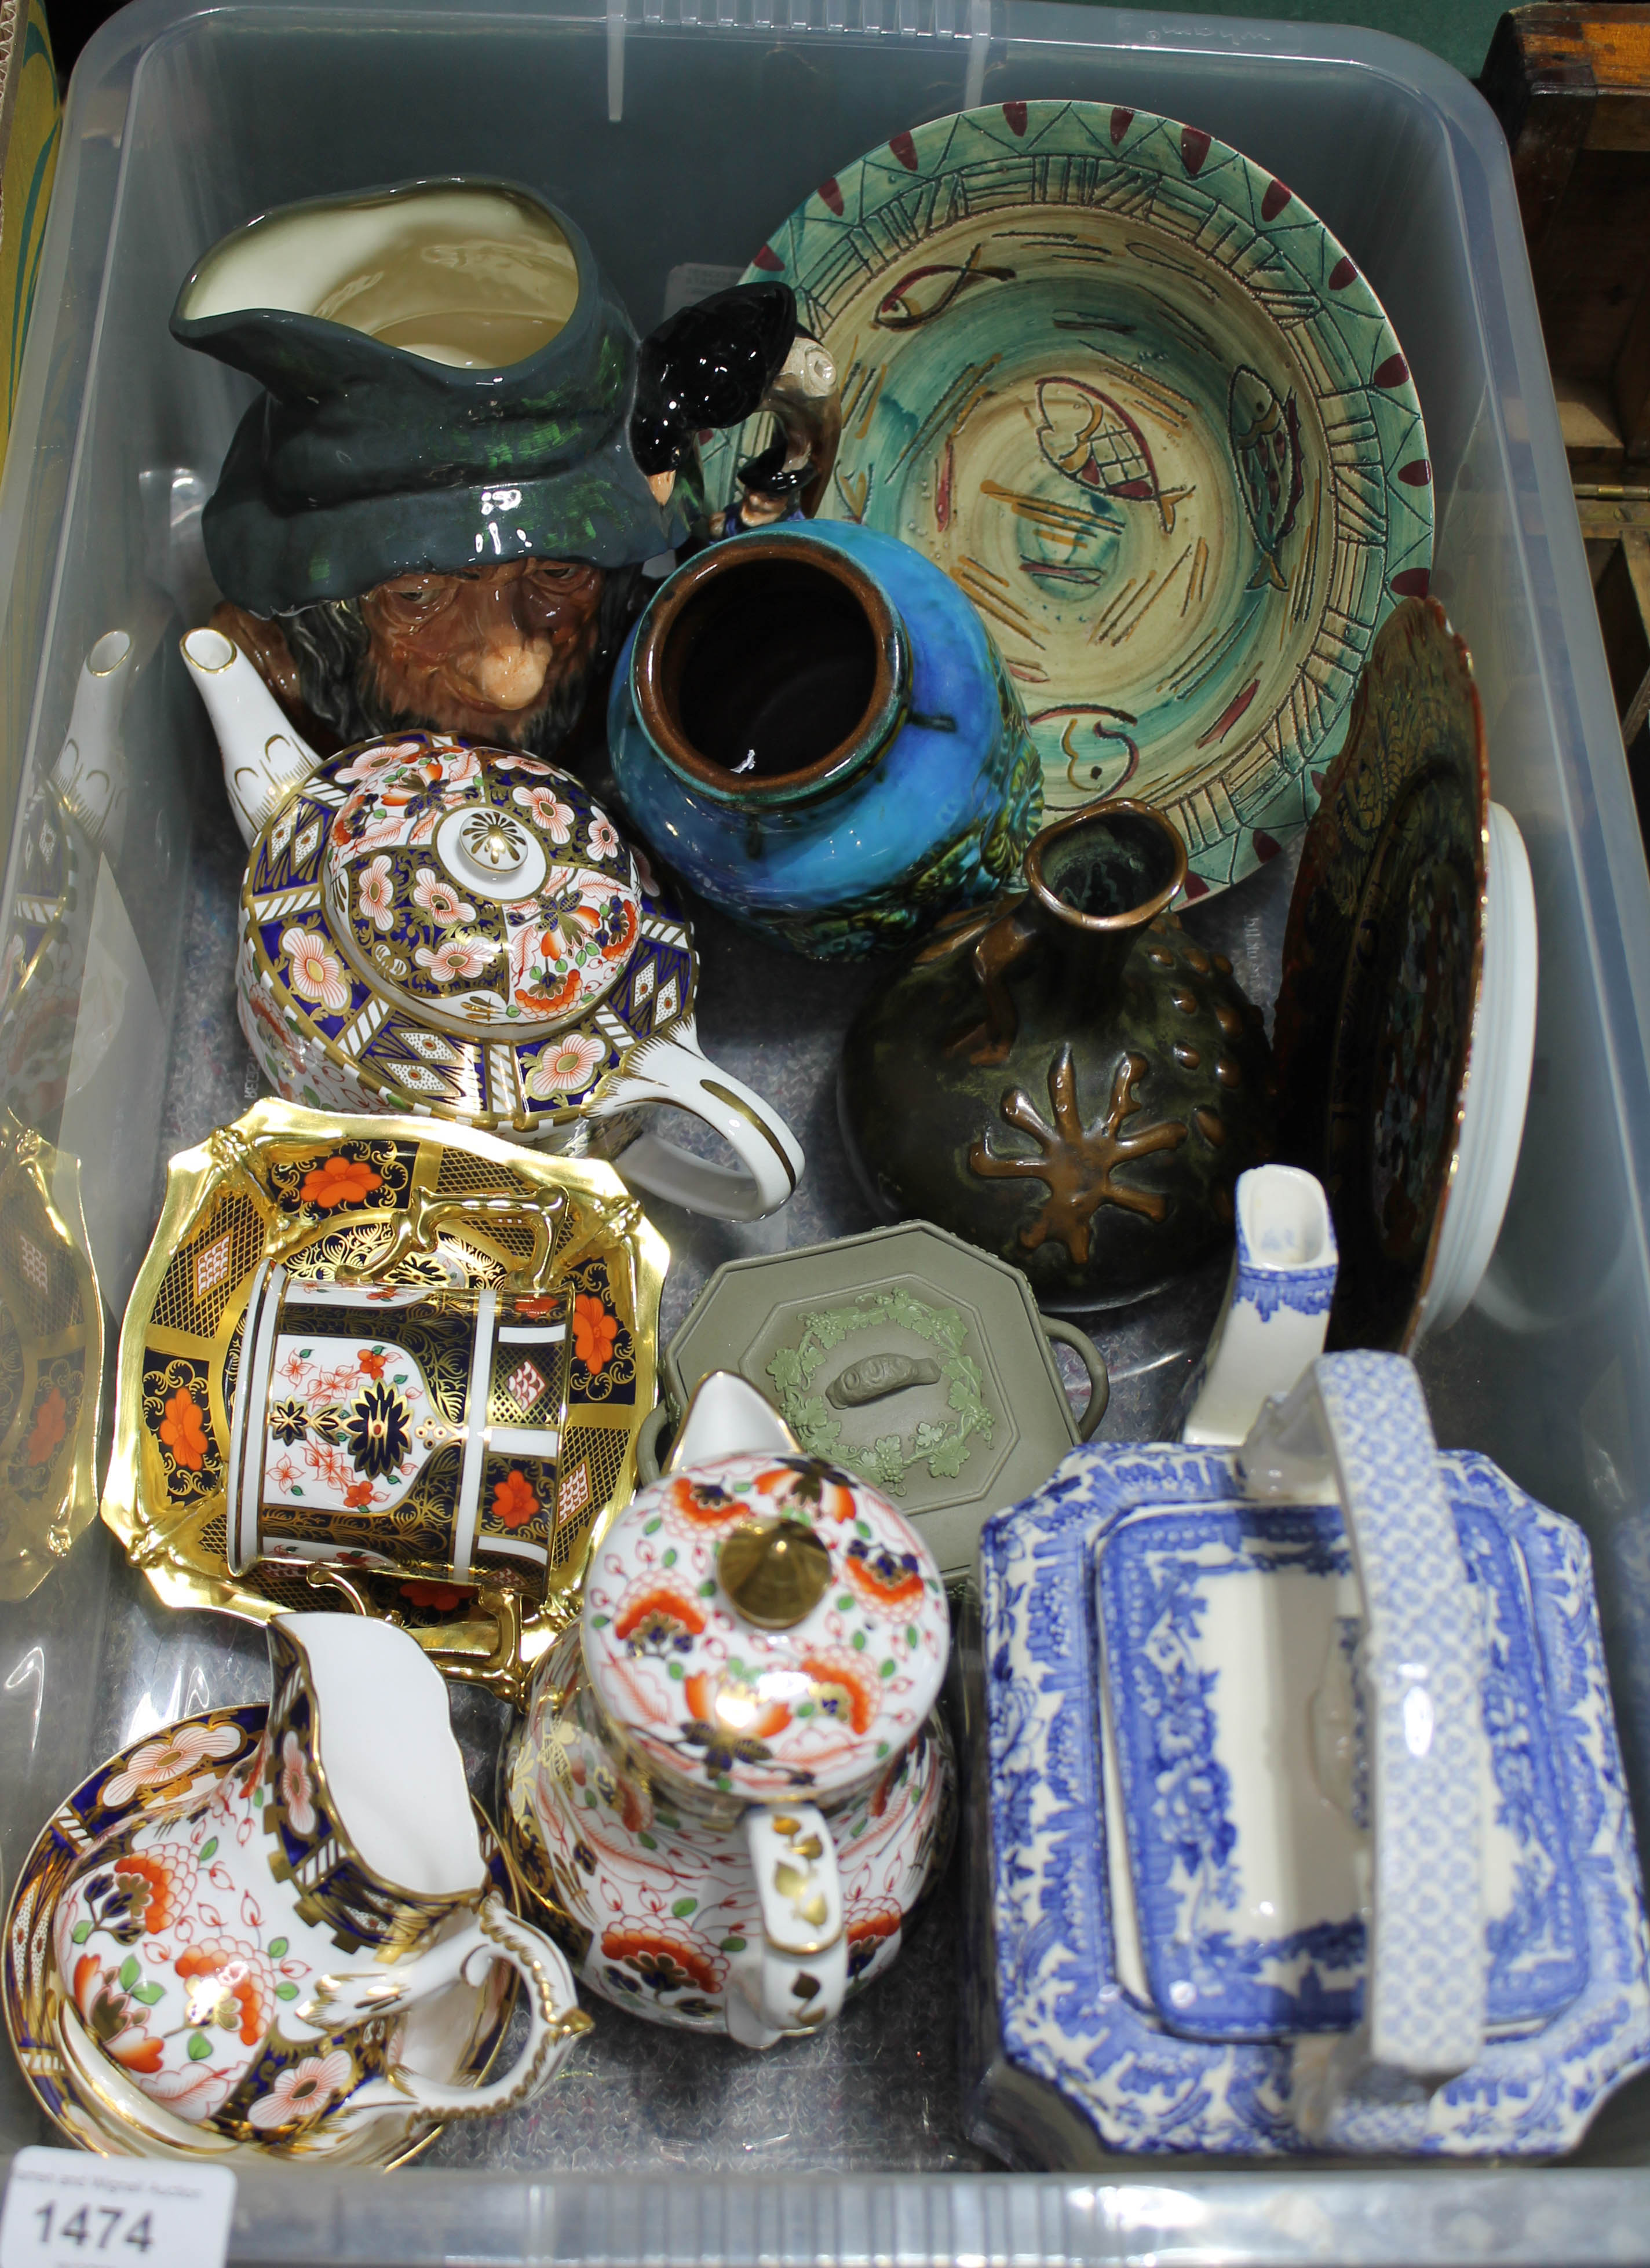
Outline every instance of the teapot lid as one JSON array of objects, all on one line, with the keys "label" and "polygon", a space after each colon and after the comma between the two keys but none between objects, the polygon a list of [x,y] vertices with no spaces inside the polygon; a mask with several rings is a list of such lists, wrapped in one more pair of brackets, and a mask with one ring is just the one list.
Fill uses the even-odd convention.
[{"label": "teapot lid", "polygon": [[600,1701],[653,1768],[710,1790],[761,1801],[826,1799],[863,1780],[915,1736],[937,1699],[949,1650],[949,1613],[937,1565],[917,1534],[887,1499],[851,1474],[810,1456],[756,1452],[719,1459],[660,1480],[635,1498],[594,1555],[586,1580],[583,1628],[586,1663]]},{"label": "teapot lid", "polygon": [[332,775],[351,791],[332,822],[321,873],[327,924],[345,956],[362,976],[438,1029],[549,1032],[578,1021],[614,987],[630,962],[639,932],[639,891],[633,858],[609,818],[571,778],[536,759],[456,745],[446,748],[384,740],[358,750]]},{"label": "teapot lid", "polygon": [[606,812],[570,774],[535,757],[411,731],[352,747],[320,768],[268,823],[254,844],[243,902],[258,974],[291,1023],[298,1016],[370,1086],[448,1107],[474,1123],[529,1126],[585,1099],[634,1044],[689,1012],[694,972],[688,930]]}]

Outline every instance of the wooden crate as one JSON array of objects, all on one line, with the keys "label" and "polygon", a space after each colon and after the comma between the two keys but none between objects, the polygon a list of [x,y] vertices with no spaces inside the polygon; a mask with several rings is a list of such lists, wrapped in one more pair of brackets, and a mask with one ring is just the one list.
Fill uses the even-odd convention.
[{"label": "wooden crate", "polygon": [[1650,711],[1650,4],[1560,5],[1540,0],[1499,19],[1479,84],[1506,133],[1578,508],[1625,742],[1643,738]]}]

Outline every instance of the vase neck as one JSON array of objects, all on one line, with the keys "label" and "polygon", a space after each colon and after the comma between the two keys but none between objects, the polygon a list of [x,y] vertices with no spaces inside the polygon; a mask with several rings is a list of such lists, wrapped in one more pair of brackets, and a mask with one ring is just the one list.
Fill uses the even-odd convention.
[{"label": "vase neck", "polygon": [[763,814],[815,801],[839,791],[874,762],[901,727],[910,706],[911,670],[909,641],[898,615],[877,580],[834,547],[804,532],[780,531],[736,537],[714,546],[671,578],[644,617],[631,659],[631,694],[638,719],[663,763],[686,787],[733,808]]},{"label": "vase neck", "polygon": [[1027,857],[1028,895],[1021,915],[1034,925],[1075,1008],[1091,1017],[1096,1005],[1115,992],[1136,942],[1168,906],[1186,879],[1185,849],[1172,825],[1156,811],[1130,801],[1087,806],[1043,828]]}]

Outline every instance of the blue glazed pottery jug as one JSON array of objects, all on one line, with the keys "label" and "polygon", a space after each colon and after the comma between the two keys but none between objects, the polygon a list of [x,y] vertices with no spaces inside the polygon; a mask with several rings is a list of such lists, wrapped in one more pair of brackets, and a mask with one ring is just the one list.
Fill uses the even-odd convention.
[{"label": "blue glazed pottery jug", "polygon": [[815,958],[857,956],[900,943],[949,911],[987,897],[1015,874],[1041,816],[1040,770],[1021,704],[982,621],[947,575],[899,541],[850,523],[740,534],[696,556],[661,585],[621,657],[609,706],[609,739],[617,790],[639,832],[703,895],[752,927]]}]

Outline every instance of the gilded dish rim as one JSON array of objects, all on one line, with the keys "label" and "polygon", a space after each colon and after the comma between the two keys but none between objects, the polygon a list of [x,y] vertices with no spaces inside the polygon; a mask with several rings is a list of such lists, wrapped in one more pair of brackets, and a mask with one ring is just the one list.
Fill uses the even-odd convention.
[{"label": "gilded dish rim", "polygon": [[[253,1751],[267,1724],[269,1705],[260,1701],[198,1712],[136,1737],[86,1773],[43,1823],[21,1863],[6,1904],[4,1969],[0,1984],[7,2036],[24,2081],[38,2110],[68,2141],[95,2154],[114,2158],[151,2154],[143,2145],[127,2150],[115,2146],[125,2124],[112,2107],[94,2101],[88,2109],[83,2082],[56,2042],[55,2021],[42,2021],[38,2029],[53,2044],[25,2050],[18,2040],[19,2011],[62,1990],[47,1973],[33,1990],[17,1981],[16,1911],[24,1895],[45,1873],[49,1840],[55,1835],[67,1845],[85,1831],[76,1800],[162,1733],[173,1735],[188,1727],[232,1724],[243,1738],[232,1756],[211,1759],[190,1773],[188,1786],[152,1808],[158,1817],[204,1791],[203,1782],[220,1782]],[[407,2164],[431,2146],[453,2118],[429,2112],[420,2131],[387,2148],[329,2154],[318,2163],[339,2171],[390,2171]],[[461,2059],[474,2087],[484,2085],[505,2043],[521,1981],[510,1969],[490,2043],[483,2027]],[[515,1863],[482,1805],[472,1795],[471,1807],[497,1890],[512,1911],[519,1914],[523,1890]],[[223,2149],[202,2153],[202,2162],[304,2162],[301,2149],[229,2143]],[[86,2132],[71,2124],[45,2100],[35,2082],[49,2058],[49,2076],[87,2119]],[[126,1827],[146,1807],[143,1790],[118,1808],[121,1815],[74,1853],[74,1863]],[[193,2162],[180,2149],[166,2153],[167,2162]],[[485,1981],[474,1988],[478,2004],[492,1987]]]}]

